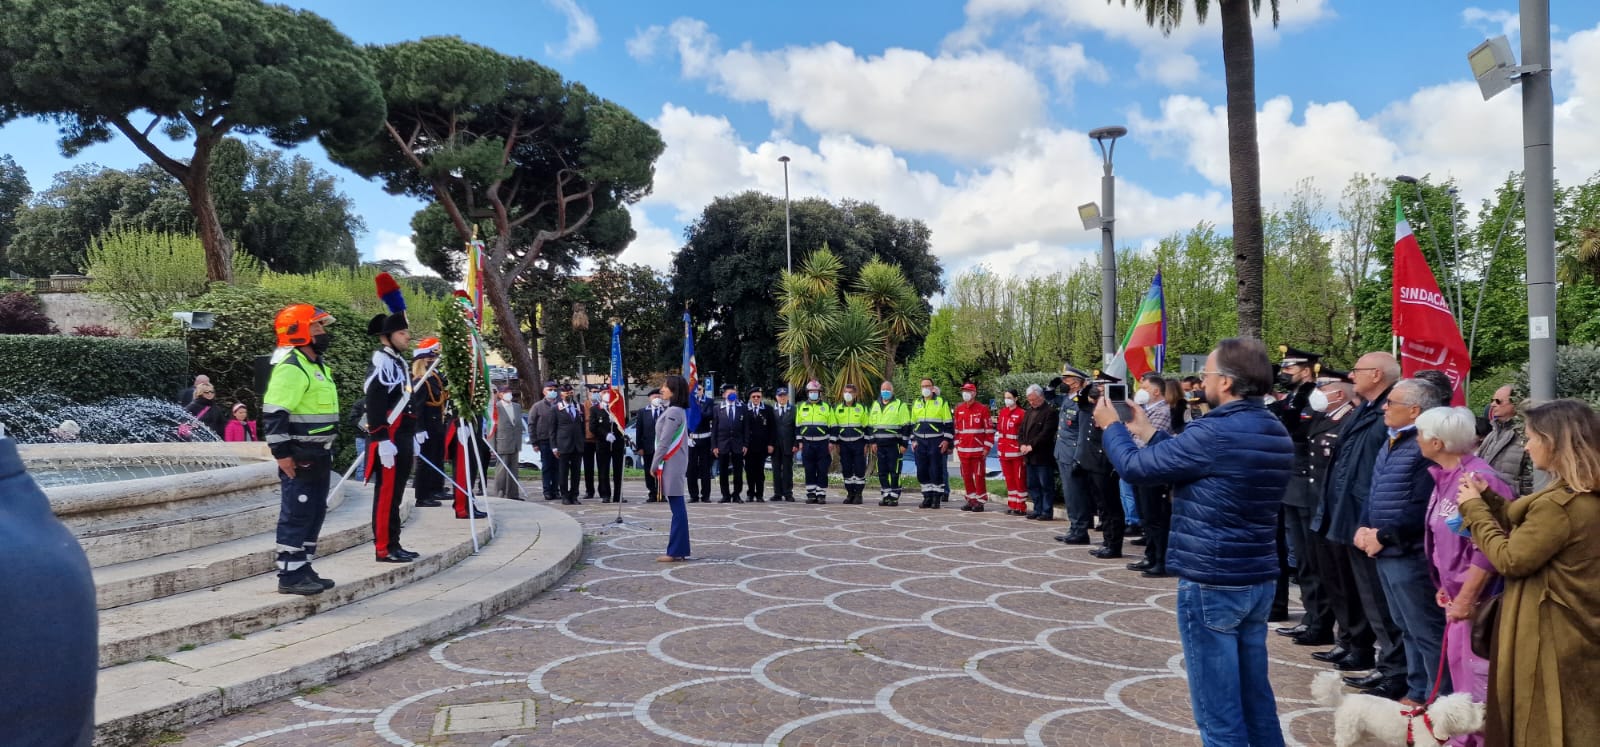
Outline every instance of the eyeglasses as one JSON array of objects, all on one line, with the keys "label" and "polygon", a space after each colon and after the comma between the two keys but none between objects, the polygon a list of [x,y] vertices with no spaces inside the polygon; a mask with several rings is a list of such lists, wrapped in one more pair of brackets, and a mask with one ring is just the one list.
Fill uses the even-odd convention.
[{"label": "eyeglasses", "polygon": [[1494,398],[1491,400],[1491,404],[1496,406],[1501,405],[1509,404],[1509,400],[1505,400],[1498,398]]},{"label": "eyeglasses", "polygon": [[1359,367],[1357,368],[1353,368],[1348,371],[1353,374],[1353,373],[1366,371],[1370,371],[1374,372],[1378,370],[1377,368],[1373,367]]}]

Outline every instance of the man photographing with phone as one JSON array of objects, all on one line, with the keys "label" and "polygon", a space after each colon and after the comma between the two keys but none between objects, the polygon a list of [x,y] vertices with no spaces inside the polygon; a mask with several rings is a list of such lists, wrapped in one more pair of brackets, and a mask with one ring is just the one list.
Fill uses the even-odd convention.
[{"label": "man photographing with phone", "polygon": [[[1222,341],[1207,359],[1201,382],[1211,411],[1174,437],[1158,430],[1139,408],[1130,408],[1126,422],[1106,395],[1094,408],[1094,421],[1104,430],[1103,445],[1108,459],[1123,479],[1134,485],[1171,484],[1173,512],[1165,570],[1179,577],[1177,612],[1180,636],[1188,666],[1190,696],[1197,724],[1207,744],[1282,744],[1282,734],[1267,673],[1266,629],[1278,574],[1276,529],[1279,506],[1294,466],[1294,446],[1282,423],[1261,402],[1272,387],[1272,371],[1263,342],[1248,338],[1233,338]],[[1133,440],[1136,435],[1147,444],[1142,450]]]}]

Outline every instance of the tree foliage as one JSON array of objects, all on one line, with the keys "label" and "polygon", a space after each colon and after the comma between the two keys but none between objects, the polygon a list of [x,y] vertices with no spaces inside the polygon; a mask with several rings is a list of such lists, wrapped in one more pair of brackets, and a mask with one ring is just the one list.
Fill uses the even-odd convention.
[{"label": "tree foliage", "polygon": [[[697,356],[702,369],[719,371],[719,378],[746,384],[770,383],[786,369],[779,357],[778,314],[780,278],[786,267],[783,199],[756,192],[715,199],[686,231],[686,244],[674,258],[672,270],[673,307],[688,306],[702,331],[696,336]],[[846,200],[837,204],[820,199],[807,199],[791,203],[794,267],[801,267],[811,252],[826,244],[842,264],[843,278],[858,278],[874,258],[901,271],[926,311],[928,298],[943,290],[939,260],[930,253],[930,232],[922,221],[896,218],[872,204]],[[896,344],[895,359],[903,362],[921,343],[921,334],[912,332]]]},{"label": "tree foliage", "polygon": [[[681,358],[681,326],[670,302],[670,290],[665,279],[647,266],[624,264],[609,258],[601,260],[590,275],[576,279],[556,293],[540,292],[532,286],[517,288],[518,308],[529,308],[541,298],[546,319],[542,340],[548,378],[577,373],[576,355],[584,355],[589,371],[606,371],[610,355],[610,319],[622,320],[622,352],[625,374],[636,379],[678,368]],[[584,304],[592,318],[591,331],[580,337],[568,322],[575,304]],[[532,313],[524,317],[532,321]]]},{"label": "tree foliage", "polygon": [[0,154],[0,273],[6,269],[5,256],[15,234],[17,218],[32,193],[31,186],[24,171],[9,154]]},{"label": "tree foliage", "polygon": [[[205,251],[198,238],[190,234],[175,234],[138,230],[118,230],[99,236],[89,250],[87,272],[93,279],[90,288],[115,304],[128,320],[138,326],[148,325],[160,319],[168,311],[186,300],[205,294],[209,286],[205,268]],[[259,281],[262,271],[260,263],[247,255],[237,253],[233,258],[235,279],[243,283],[252,284]]]},{"label": "tree foliage", "polygon": [[[119,133],[184,186],[206,254],[209,278],[230,281],[232,246],[225,235],[208,177],[218,146],[229,133],[262,134],[282,148],[318,137],[330,144],[359,141],[377,129],[384,103],[366,59],[349,39],[316,14],[253,0],[12,0],[0,8],[0,123],[27,116],[47,118],[60,124],[62,150],[69,156]],[[186,155],[167,151],[153,136],[157,130],[171,140],[192,142]]]},{"label": "tree foliage", "polygon": [[[338,190],[336,179],[302,157],[230,138],[216,146],[209,181],[222,229],[245,253],[278,272],[305,273],[330,265],[353,266],[359,261],[355,238],[366,230],[348,197]],[[19,233],[9,254],[16,271],[37,276],[84,271],[86,250],[95,237],[106,230],[136,230],[189,234],[196,233],[195,220],[182,185],[160,168],[147,164],[123,171],[85,165],[56,175],[55,182],[18,216]]]},{"label": "tree foliage", "polygon": [[367,49],[387,104],[387,117],[376,135],[355,144],[330,148],[334,159],[366,177],[382,180],[389,191],[437,203],[436,217],[414,222],[421,260],[438,269],[482,232],[484,250],[484,288],[499,323],[501,350],[513,360],[530,397],[539,374],[511,300],[511,289],[547,255],[598,256],[617,253],[634,237],[625,206],[649,193],[655,160],[665,147],[656,131],[621,106],[601,98],[543,65],[446,36]]},{"label": "tree foliage", "polygon": [[[826,245],[807,256],[797,272],[783,274],[779,299],[779,348],[787,360],[786,379],[791,386],[802,386],[807,380],[818,380],[831,397],[837,398],[847,385],[854,385],[859,393],[869,391],[886,378],[883,367],[892,321],[884,321],[874,307],[874,297],[864,292],[845,292],[850,285],[860,289],[866,285],[859,276],[849,283],[845,278],[843,262]],[[886,290],[894,281],[892,275],[878,281]],[[883,263],[875,258],[863,270]],[[920,298],[911,297],[920,307]],[[911,291],[890,291],[895,294]]]},{"label": "tree foliage", "polygon": [[57,332],[56,326],[45,313],[39,299],[32,294],[18,291],[0,295],[0,334],[9,335],[51,335]]}]

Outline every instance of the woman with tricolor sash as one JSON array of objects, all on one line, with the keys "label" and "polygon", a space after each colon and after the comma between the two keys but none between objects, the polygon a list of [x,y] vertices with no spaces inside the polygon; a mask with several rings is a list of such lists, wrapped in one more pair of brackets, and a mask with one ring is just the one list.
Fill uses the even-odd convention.
[{"label": "woman with tricolor sash", "polygon": [[656,422],[655,455],[649,468],[656,476],[661,495],[666,496],[671,512],[671,521],[668,544],[665,554],[658,558],[658,562],[680,562],[690,559],[690,543],[685,498],[688,461],[688,426],[686,409],[688,405],[689,387],[683,376],[667,376],[659,397],[669,404]]}]

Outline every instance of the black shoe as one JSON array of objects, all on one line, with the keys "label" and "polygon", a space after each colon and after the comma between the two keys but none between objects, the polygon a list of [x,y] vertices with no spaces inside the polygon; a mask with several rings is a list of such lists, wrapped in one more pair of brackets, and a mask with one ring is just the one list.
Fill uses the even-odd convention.
[{"label": "black shoe", "polygon": [[376,556],[376,562],[383,563],[411,563],[413,559],[408,556],[404,556],[393,554],[385,556]]},{"label": "black shoe", "polygon": [[723,497],[717,502],[720,504],[728,504],[733,502],[733,499],[729,497]]},{"label": "black shoe", "polygon": [[732,502],[734,503],[741,504],[745,501],[740,497],[732,497]]},{"label": "black shoe", "polygon": [[1408,688],[1404,677],[1392,677],[1383,680],[1375,686],[1364,690],[1364,694],[1397,701],[1406,696]]},{"label": "black shoe", "polygon": [[1057,538],[1060,541],[1069,545],[1088,545],[1092,542],[1087,534],[1074,534],[1070,533]]},{"label": "black shoe", "polygon": [[1055,520],[1053,516],[1049,514],[1042,514],[1036,517],[1036,521],[1047,522]]},{"label": "black shoe", "polygon": [[1142,526],[1137,524],[1133,524],[1126,527],[1124,531],[1124,536],[1133,537],[1142,536],[1144,533]]},{"label": "black shoe", "polygon": [[1138,546],[1142,547],[1147,545],[1148,539],[1142,536],[1140,536],[1130,540],[1126,543],[1132,546]]},{"label": "black shoe", "polygon": [[817,499],[817,505],[826,505],[827,501],[826,497],[821,497]]},{"label": "black shoe", "polygon": [[750,499],[751,502],[758,503],[764,503],[768,501],[762,496],[755,496]]},{"label": "black shoe", "polygon": [[305,596],[310,596],[322,593],[327,588],[313,577],[306,577],[294,582],[285,582],[280,579],[278,586],[278,593]]},{"label": "black shoe", "polygon": [[596,498],[596,494],[591,493],[584,495],[583,500],[593,500]]},{"label": "black shoe", "polygon": [[[485,512],[473,510],[471,518],[480,519],[488,518],[488,514]],[[468,518],[467,516],[459,516],[456,518],[464,520]],[[568,505],[580,505],[574,500]]]},{"label": "black shoe", "polygon": [[560,496],[544,496],[544,500],[549,501],[560,500]]},{"label": "black shoe", "polygon": [[319,584],[325,589],[330,589],[335,587],[335,581],[321,577],[316,573],[314,569],[308,569],[308,571],[310,578]]},{"label": "black shoe", "polygon": [[983,503],[978,503],[973,506],[971,510],[975,513],[979,513],[984,512],[985,508]]},{"label": "black shoe", "polygon": [[1039,520],[1041,517],[1038,515],[1033,513],[1029,513],[1024,515],[1025,520]]},{"label": "black shoe", "polygon": [[392,553],[389,554],[404,557],[408,557],[414,560],[421,557],[421,554],[402,548],[390,552]]},{"label": "black shoe", "polygon": [[1122,554],[1120,550],[1113,550],[1108,547],[1101,547],[1090,551],[1090,554],[1097,558],[1106,559],[1114,559],[1121,558]]},{"label": "black shoe", "polygon": [[1339,660],[1332,662],[1337,671],[1354,672],[1371,670],[1376,664],[1370,654],[1364,655],[1359,652],[1355,652]]},{"label": "black shoe", "polygon": [[1334,636],[1330,633],[1323,633],[1319,634],[1309,631],[1305,634],[1299,635],[1292,637],[1292,644],[1300,646],[1325,646],[1334,643]]},{"label": "black shoe", "polygon": [[415,504],[418,507],[437,507],[442,505],[441,501],[430,499],[418,499]]},{"label": "black shoe", "polygon": [[1360,676],[1347,676],[1342,679],[1347,686],[1363,689],[1375,686],[1384,681],[1384,675],[1380,672],[1374,671],[1369,674]]},{"label": "black shoe", "polygon": [[1295,637],[1307,632],[1309,629],[1305,624],[1301,623],[1291,627],[1279,627],[1275,629],[1276,634],[1287,637]]},{"label": "black shoe", "polygon": [[1165,570],[1164,566],[1156,566],[1141,573],[1141,576],[1145,578],[1167,578],[1171,575]]},{"label": "black shoe", "polygon": [[1350,655],[1351,650],[1343,645],[1340,645],[1330,650],[1326,651],[1313,652],[1311,655],[1314,659],[1325,662],[1335,662],[1343,659]]},{"label": "black shoe", "polygon": [[784,502],[796,502],[796,499],[792,496],[785,496],[784,498]]},{"label": "black shoe", "polygon": [[1149,559],[1143,559],[1126,565],[1127,569],[1133,571],[1144,571],[1149,570],[1154,566]]},{"label": "black shoe", "polygon": [[581,505],[576,497],[567,497],[562,500],[563,505]]},{"label": "black shoe", "polygon": [[974,504],[968,503],[961,506],[960,510],[963,511],[970,512],[974,510]]}]

